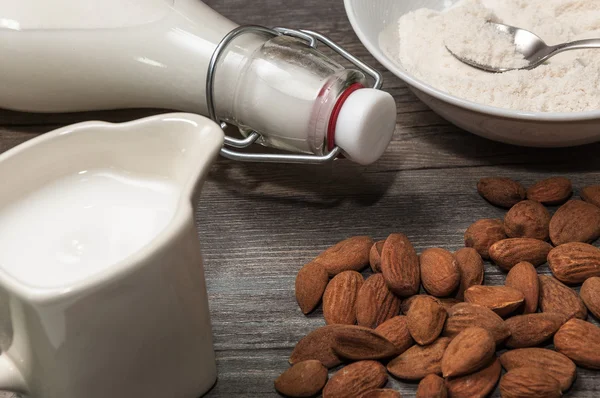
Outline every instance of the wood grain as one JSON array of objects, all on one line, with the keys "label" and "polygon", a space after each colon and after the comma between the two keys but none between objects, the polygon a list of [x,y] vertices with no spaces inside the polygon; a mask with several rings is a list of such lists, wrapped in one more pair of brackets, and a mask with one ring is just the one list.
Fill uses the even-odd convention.
[{"label": "wood grain", "polygon": [[[576,188],[600,183],[600,144],[564,149],[529,149],[496,143],[474,136],[448,124],[415,98],[403,83],[388,72],[384,72],[385,88],[395,96],[398,107],[398,123],[394,139],[384,157],[375,165],[363,167],[341,160],[325,167],[242,164],[221,159],[213,167],[196,210],[196,217],[204,254],[220,380],[207,396],[212,397],[278,397],[273,388],[273,380],[288,367],[287,359],[295,343],[312,329],[324,324],[320,310],[307,317],[301,313],[294,299],[294,279],[299,268],[331,244],[352,235],[372,235],[376,240],[398,231],[407,234],[419,251],[432,246],[454,250],[463,246],[463,230],[479,217],[503,217],[504,212],[485,203],[476,193],[476,182],[480,177],[497,175],[510,176],[528,185],[541,178],[558,174],[571,178]],[[383,70],[358,41],[347,20],[342,1],[288,0],[208,0],[207,4],[237,22],[314,29],[326,34],[369,63]],[[36,135],[66,124],[92,119],[118,122],[166,111],[158,110],[125,110],[76,114],[44,115],[0,111],[0,153]],[[569,396],[594,397],[600,395],[600,382],[594,372],[581,370]],[[496,267],[486,264],[486,284],[502,284],[505,277]],[[405,398],[415,396],[416,386],[390,379],[389,386],[400,390]],[[547,267],[541,267],[540,272],[548,272]]]}]

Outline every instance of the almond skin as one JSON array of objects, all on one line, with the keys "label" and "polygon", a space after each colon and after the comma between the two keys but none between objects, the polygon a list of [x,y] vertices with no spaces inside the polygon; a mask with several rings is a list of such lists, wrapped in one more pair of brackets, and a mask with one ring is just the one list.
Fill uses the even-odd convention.
[{"label": "almond skin", "polygon": [[537,368],[533,368],[521,367],[509,371],[502,377],[499,386],[502,398],[558,398],[562,395],[559,383],[547,371]]},{"label": "almond skin", "polygon": [[506,238],[504,227],[502,220],[496,219],[481,219],[469,226],[465,232],[464,237],[465,246],[474,248],[480,255],[484,259],[489,259],[489,248],[495,243]]},{"label": "almond skin", "polygon": [[500,361],[495,357],[490,363],[480,370],[474,373],[464,376],[446,379],[446,385],[448,389],[450,397],[455,398],[483,398],[489,395],[496,385],[500,377],[501,369]]},{"label": "almond skin", "polygon": [[405,235],[401,234],[391,234],[386,240],[382,250],[381,261],[381,270],[384,278],[388,286],[393,293],[400,297],[408,297],[417,293],[420,286],[420,270],[418,257],[413,246]]},{"label": "almond skin", "polygon": [[410,307],[414,301],[419,295],[414,295],[410,297],[409,297],[402,301],[401,306],[401,312],[404,314],[408,314]]},{"label": "almond skin", "polygon": [[584,303],[588,309],[596,318],[600,319],[600,277],[591,277],[584,282],[581,288],[580,292],[580,296]]},{"label": "almond skin", "polygon": [[371,390],[380,388],[386,384],[388,377],[384,366],[378,362],[374,361],[360,361],[349,365],[334,374],[328,382],[323,390],[323,398],[338,398],[359,397],[366,392]]},{"label": "almond skin", "polygon": [[348,270],[360,271],[369,265],[369,256],[370,250],[374,243],[370,237],[362,236],[355,236],[342,241],[327,249],[317,256],[314,261],[320,263],[325,269],[331,277]]},{"label": "almond skin", "polygon": [[600,185],[596,185],[594,186],[590,186],[584,187],[581,191],[581,195],[580,195],[583,200],[594,205],[598,207],[600,207]]},{"label": "almond skin", "polygon": [[572,196],[572,184],[569,179],[562,177],[553,177],[538,182],[527,190],[527,198],[541,203],[547,205],[557,205],[565,202]]},{"label": "almond skin", "polygon": [[398,353],[401,354],[413,345],[414,341],[408,329],[407,318],[406,316],[397,316],[390,319],[378,326],[374,331],[379,334],[394,344]]},{"label": "almond skin", "polygon": [[545,275],[539,275],[540,289],[540,297],[539,306],[542,312],[558,313],[563,314],[568,318],[576,317],[582,319],[587,319],[587,310],[583,302],[577,294],[577,293],[553,277]]},{"label": "almond skin", "polygon": [[494,263],[507,272],[515,265],[520,262],[526,261],[537,267],[545,263],[548,255],[552,247],[549,243],[541,240],[529,238],[511,238],[499,241],[492,245],[489,250],[490,257]]},{"label": "almond skin", "polygon": [[[447,311],[452,307],[457,304],[461,303],[462,301],[450,297],[438,298],[437,299],[443,306]],[[423,293],[422,295],[415,295],[410,297],[403,301],[400,308],[402,313],[408,314],[409,309],[413,302],[417,297],[423,296],[430,296]]]},{"label": "almond skin", "polygon": [[409,309],[407,316],[407,321],[408,329],[411,335],[416,342],[421,345],[426,345],[431,343],[438,338],[442,331],[447,317],[447,313],[442,304],[436,299],[430,296],[421,295],[416,297]]},{"label": "almond skin", "polygon": [[579,200],[570,200],[558,209],[551,219],[549,228],[551,240],[556,246],[571,242],[576,242],[591,243],[600,237],[600,208],[592,204]]},{"label": "almond skin", "polygon": [[562,391],[568,390],[576,378],[576,366],[569,358],[562,354],[552,350],[543,348],[523,348],[507,351],[500,356],[500,361],[503,367],[508,371],[516,368],[525,367],[533,367],[549,371],[551,375],[558,381]]},{"label": "almond skin", "polygon": [[[462,301],[451,297],[436,297],[438,300],[444,307],[447,311],[451,308],[457,304],[462,303]],[[400,307],[400,311],[404,314],[408,314],[408,310],[409,310],[411,305],[416,298],[420,296],[428,296],[427,294],[417,294],[410,297],[403,301]]]},{"label": "almond skin", "polygon": [[498,314],[499,316],[504,317],[514,312],[524,301],[524,295],[519,290],[504,286],[482,286],[473,286],[465,291],[465,302],[481,305],[490,309]]},{"label": "almond skin", "polygon": [[334,277],[328,284],[323,297],[323,314],[327,324],[335,324],[354,325],[356,322],[356,303],[359,291],[363,284],[364,280],[361,274],[355,271],[343,271]]},{"label": "almond skin", "polygon": [[549,234],[550,214],[546,208],[539,202],[531,200],[524,200],[514,205],[506,214],[504,220],[505,233],[510,238],[519,238],[524,237],[537,239],[545,241],[549,239]]},{"label": "almond skin", "polygon": [[463,301],[453,298],[438,298],[438,299],[447,311],[455,305],[460,303]]},{"label": "almond skin", "polygon": [[444,379],[439,376],[434,374],[430,374],[421,380],[418,386],[416,394],[416,398],[448,398],[448,393],[447,389],[445,385]]},{"label": "almond skin", "polygon": [[295,283],[295,291],[296,299],[301,310],[306,315],[313,311],[318,305],[329,282],[328,273],[319,263],[312,262],[303,266],[297,275]]},{"label": "almond skin", "polygon": [[312,359],[320,361],[325,367],[330,368],[340,365],[342,361],[334,352],[332,347],[336,331],[344,327],[343,325],[329,325],[317,329],[311,332],[301,339],[296,345],[290,357],[289,362],[293,365],[299,362]]},{"label": "almond skin", "polygon": [[475,249],[469,247],[460,249],[454,253],[455,260],[459,270],[460,275],[460,282],[456,297],[459,301],[464,299],[464,291],[470,287],[476,285],[482,285],[484,278],[484,267],[482,258]]},{"label": "almond skin", "polygon": [[477,185],[477,191],[481,196],[493,205],[505,208],[509,208],[526,198],[526,190],[521,184],[509,178],[495,177],[489,178],[481,178]]},{"label": "almond skin", "polygon": [[461,303],[452,307],[448,312],[448,318],[444,328],[443,335],[449,337],[454,337],[464,330],[471,327],[480,327],[488,330],[494,338],[496,344],[500,344],[508,338],[510,333],[502,318],[488,308],[482,306],[466,303]]},{"label": "almond skin", "polygon": [[415,345],[396,358],[389,362],[387,368],[389,373],[400,379],[409,380],[420,380],[429,374],[435,374],[442,375],[441,364],[443,355],[450,341],[450,338],[440,338],[428,346],[423,346]]},{"label": "almond skin", "polygon": [[368,391],[360,396],[360,398],[402,398],[402,395],[397,391],[390,389],[374,389],[376,390],[372,390]]},{"label": "almond skin", "polygon": [[567,320],[566,315],[555,313],[535,313],[516,316],[507,319],[505,323],[512,334],[506,342],[506,346],[510,348],[521,348],[537,346],[551,338],[556,332]]},{"label": "almond skin", "polygon": [[388,358],[399,354],[394,344],[373,330],[372,329],[356,326],[345,325],[335,331],[332,344],[332,348],[334,352],[338,357],[352,361],[367,360],[376,360]]},{"label": "almond skin", "polygon": [[380,263],[381,265],[381,255],[383,247],[385,240],[381,240],[373,244],[370,251],[369,257],[369,261],[371,268],[374,273],[378,273],[381,272]]},{"label": "almond skin", "polygon": [[473,327],[465,330],[458,334],[449,344],[444,354],[442,361],[442,371],[444,377],[449,377],[460,376],[472,373],[482,368],[489,363],[495,352],[496,346],[494,338],[488,330],[478,327]]},{"label": "almond skin", "polygon": [[421,281],[425,290],[430,294],[437,297],[444,297],[448,296],[454,292],[458,286],[460,281],[460,273],[455,259],[452,253],[444,249],[438,248],[431,248],[423,251],[419,257],[421,277]]},{"label": "almond skin", "polygon": [[520,291],[524,295],[523,314],[535,313],[537,310],[539,299],[539,281],[537,272],[531,263],[525,262],[520,262],[513,267],[508,273],[505,282],[505,286],[513,288]]},{"label": "almond skin", "polygon": [[591,277],[596,277],[600,276],[600,249],[589,244],[577,242],[573,242],[560,245],[551,250],[548,256],[548,264],[554,276],[563,283],[572,284],[579,284]]},{"label": "almond skin", "polygon": [[308,360],[297,363],[280,375],[274,382],[275,388],[278,392],[289,397],[310,397],[316,395],[322,390],[326,383],[328,378],[328,371],[318,360]]},{"label": "almond skin", "polygon": [[399,314],[401,304],[401,300],[394,295],[389,289],[382,274],[376,274],[369,277],[363,284],[358,293],[356,304],[356,317],[358,325],[367,327],[374,328],[389,319]]},{"label": "almond skin", "polygon": [[592,369],[600,369],[600,328],[586,321],[578,319],[571,319],[562,326],[554,336],[554,344],[557,351],[565,355],[575,362],[577,365]]}]

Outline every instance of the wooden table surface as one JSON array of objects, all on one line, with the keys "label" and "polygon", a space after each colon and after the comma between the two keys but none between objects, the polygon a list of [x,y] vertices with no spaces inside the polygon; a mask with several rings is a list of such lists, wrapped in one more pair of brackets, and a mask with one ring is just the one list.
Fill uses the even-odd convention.
[{"label": "wooden table surface", "polygon": [[[568,149],[528,149],[496,143],[474,136],[448,124],[415,98],[401,81],[386,70],[384,88],[394,95],[398,106],[398,121],[395,135],[387,153],[373,166],[361,167],[342,160],[327,166],[290,166],[236,163],[220,159],[212,170],[197,208],[198,229],[203,247],[218,365],[219,379],[208,397],[274,397],[273,380],[288,367],[287,359],[295,343],[308,332],[324,324],[320,309],[308,317],[303,316],[294,300],[294,279],[299,268],[328,246],[349,236],[366,234],[380,239],[395,231],[406,233],[419,251],[429,247],[442,247],[453,250],[462,246],[464,229],[478,218],[503,217],[503,211],[486,204],[476,193],[475,186],[479,178],[492,175],[509,176],[528,184],[547,176],[558,174],[572,178],[575,187],[600,182],[600,144]],[[207,4],[237,22],[314,29],[328,35],[364,60],[383,70],[359,42],[346,18],[342,1],[290,0],[208,0]],[[92,119],[123,121],[151,114],[147,111],[122,111],[59,115],[26,114],[0,110],[0,153],[39,134],[70,123]],[[600,395],[600,383],[595,372],[580,370],[571,397],[595,397]],[[505,276],[494,267],[486,264],[486,283],[503,283]],[[400,389],[405,397],[414,396],[416,385],[390,380],[389,386]],[[545,266],[539,272],[549,272]]]}]

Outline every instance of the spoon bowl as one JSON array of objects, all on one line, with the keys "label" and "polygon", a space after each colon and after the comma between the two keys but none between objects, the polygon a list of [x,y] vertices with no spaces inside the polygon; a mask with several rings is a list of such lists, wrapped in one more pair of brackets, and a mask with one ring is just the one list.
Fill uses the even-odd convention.
[{"label": "spoon bowl", "polygon": [[478,69],[493,73],[501,73],[513,70],[528,70],[533,69],[541,65],[553,56],[565,51],[571,50],[600,48],[600,39],[590,39],[577,41],[550,46],[545,43],[541,38],[532,32],[524,29],[500,23],[488,22],[487,24],[491,26],[500,33],[508,35],[511,39],[517,53],[521,54],[526,63],[523,67],[496,66],[483,64],[457,54],[447,47],[448,51],[461,62]]}]

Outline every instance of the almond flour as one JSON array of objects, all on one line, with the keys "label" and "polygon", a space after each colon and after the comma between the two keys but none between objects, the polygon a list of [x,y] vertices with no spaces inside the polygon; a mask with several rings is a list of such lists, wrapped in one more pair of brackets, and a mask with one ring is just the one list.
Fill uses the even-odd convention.
[{"label": "almond flour", "polygon": [[487,105],[524,111],[551,112],[576,112],[600,109],[600,50],[585,50],[565,52],[556,56],[543,65],[533,70],[513,71],[501,74],[493,74],[481,71],[461,63],[448,52],[446,45],[474,60],[499,65],[523,62],[515,52],[507,39],[484,28],[485,22],[489,20],[519,27],[532,31],[539,36],[549,45],[576,40],[600,37],[600,1],[594,0],[462,0],[442,12],[428,9],[420,9],[402,16],[399,20],[399,44],[382,43],[385,48],[397,48],[397,53],[389,55],[398,60],[407,71],[427,84],[463,99]]}]

